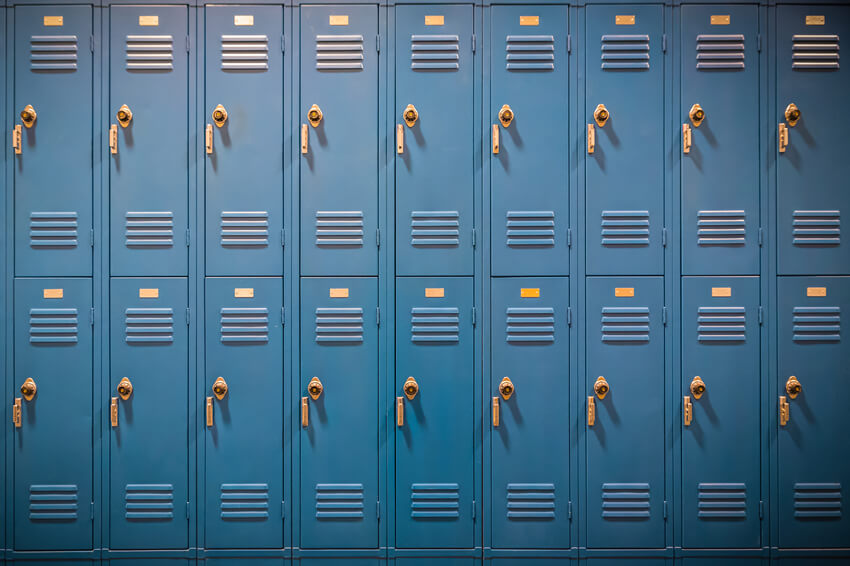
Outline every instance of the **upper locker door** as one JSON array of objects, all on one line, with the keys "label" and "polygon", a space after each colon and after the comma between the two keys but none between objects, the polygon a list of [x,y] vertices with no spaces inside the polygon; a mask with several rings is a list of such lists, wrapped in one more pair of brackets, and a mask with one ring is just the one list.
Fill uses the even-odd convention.
[{"label": "upper locker door", "polygon": [[664,8],[659,5],[631,5],[615,6],[593,5],[586,9],[586,105],[584,115],[586,135],[586,265],[588,274],[663,274],[664,180],[664,134],[665,56],[662,50]]},{"label": "upper locker door", "polygon": [[491,473],[492,545],[498,548],[570,548],[569,469],[570,416],[569,379],[569,328],[568,323],[569,283],[567,278],[492,279],[492,372],[489,387],[492,451]]},{"label": "upper locker door", "polygon": [[682,318],[682,397],[677,405],[684,415],[684,427],[682,435],[683,473],[683,546],[690,548],[760,548],[761,520],[759,516],[759,503],[761,499],[760,464],[761,454],[759,280],[755,277],[715,278],[688,277],[683,279]]},{"label": "upper locker door", "polygon": [[429,6],[401,5],[396,8],[396,70],[395,103],[392,112],[395,128],[396,154],[395,179],[396,219],[396,271],[398,275],[471,275],[473,271],[473,245],[474,162],[475,148],[473,99],[474,73],[473,40],[473,5],[448,5]]},{"label": "upper locker door", "polygon": [[826,548],[847,547],[850,530],[850,515],[847,511],[850,487],[850,437],[847,433],[850,423],[845,394],[847,369],[850,365],[850,349],[842,338],[842,333],[850,324],[850,277],[806,277],[802,278],[780,278],[778,288],[779,346],[778,385],[780,424],[778,436],[779,532],[778,546],[784,548]]},{"label": "upper locker door", "polygon": [[397,278],[395,398],[396,402],[396,459],[395,472],[396,546],[402,548],[471,548],[474,544],[474,520],[472,506],[474,498],[474,359],[472,314],[473,298],[472,278]]},{"label": "upper locker door", "polygon": [[280,275],[283,271],[283,55],[282,51],[283,15],[282,6],[210,6],[205,8],[205,100],[203,110],[203,122],[206,151],[206,275]]},{"label": "upper locker door", "polygon": [[92,548],[92,476],[93,440],[92,419],[93,343],[92,334],[92,288],[90,278],[71,279],[16,279],[15,284],[15,369],[12,384],[15,398],[14,479],[14,550],[83,550]]},{"label": "upper locker door", "polygon": [[569,271],[569,191],[568,168],[569,157],[568,86],[569,69],[567,47],[568,14],[566,6],[494,6],[491,10],[491,96],[487,123],[491,140],[491,232],[492,274],[497,275],[566,275]]},{"label": "upper locker door", "polygon": [[300,210],[301,274],[306,275],[378,275],[378,175],[380,150],[378,140],[378,85],[379,77],[378,28],[378,8],[374,5],[315,6],[300,7],[300,88],[298,114],[301,142],[300,179]]},{"label": "upper locker door", "polygon": [[665,544],[665,522],[663,507],[665,496],[665,386],[664,329],[662,324],[663,280],[659,277],[646,278],[590,278],[588,282],[587,311],[587,369],[585,397],[587,432],[587,512],[587,548],[663,548]]},{"label": "upper locker door", "polygon": [[777,7],[777,66],[778,94],[776,119],[780,132],[777,177],[777,209],[778,273],[783,274],[846,274],[850,269],[850,243],[841,240],[841,215],[850,213],[850,191],[836,189],[845,185],[850,173],[850,161],[846,157],[846,139],[850,124],[850,115],[844,111],[850,86],[850,70],[840,67],[840,36],[850,37],[850,10],[845,6],[784,6]]},{"label": "upper locker door", "polygon": [[113,278],[111,282],[110,317],[111,362],[108,395],[103,401],[109,405],[111,431],[110,440],[109,488],[110,492],[109,547],[115,549],[178,549],[188,547],[188,515],[185,507],[189,501],[188,478],[188,426],[189,350],[187,300],[187,279]]},{"label": "upper locker door", "polygon": [[758,5],[738,5],[712,6],[684,5],[681,12],[682,92],[680,120],[685,138],[682,143],[681,204],[682,269],[684,274],[759,274],[760,100]]},{"label": "upper locker door", "polygon": [[14,73],[14,112],[15,268],[17,276],[86,276],[92,273],[93,137],[93,27],[91,6],[19,6],[15,8]]},{"label": "upper locker door", "polygon": [[114,6],[110,8],[109,101],[111,274],[116,275],[186,275],[188,266],[188,161],[189,153],[188,122],[188,9],[184,6]]}]

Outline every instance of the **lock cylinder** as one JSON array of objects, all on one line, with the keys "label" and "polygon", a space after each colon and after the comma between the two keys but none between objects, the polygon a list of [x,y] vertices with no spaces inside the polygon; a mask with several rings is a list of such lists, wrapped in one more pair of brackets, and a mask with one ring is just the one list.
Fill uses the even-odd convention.
[{"label": "lock cylinder", "polygon": [[127,377],[123,377],[117,386],[117,390],[121,398],[126,401],[132,394],[134,389],[132,383]]},{"label": "lock cylinder", "polygon": [[499,392],[503,399],[507,401],[511,397],[515,390],[514,384],[512,382],[509,377],[504,377],[501,381],[499,385]]},{"label": "lock cylinder", "polygon": [[228,116],[227,110],[219,103],[215,108],[212,113],[212,117],[213,121],[218,128],[222,127],[226,121]]},{"label": "lock cylinder", "polygon": [[34,380],[28,377],[25,381],[20,388],[21,393],[27,401],[31,401],[37,393],[37,386]]},{"label": "lock cylinder", "polygon": [[307,117],[309,122],[312,127],[316,128],[319,124],[323,118],[323,114],[319,106],[314,103],[310,108],[307,113]]},{"label": "lock cylinder", "polygon": [[20,113],[20,116],[24,126],[30,129],[34,124],[37,118],[37,114],[33,106],[28,104]]},{"label": "lock cylinder", "polygon": [[802,385],[800,381],[794,376],[790,376],[785,385],[786,392],[791,399],[795,399],[802,391]]},{"label": "lock cylinder", "polygon": [[596,381],[594,385],[594,391],[599,399],[604,399],[610,390],[610,386],[603,376],[599,376]]},{"label": "lock cylinder", "polygon": [[117,120],[122,127],[122,128],[126,128],[129,124],[133,118],[133,114],[130,108],[125,104],[119,108],[116,114]]},{"label": "lock cylinder", "polygon": [[408,400],[413,400],[419,392],[419,386],[415,379],[412,376],[407,378],[403,385],[403,391]]},{"label": "lock cylinder", "polygon": [[307,389],[310,396],[315,402],[323,392],[323,385],[318,378],[314,376],[308,384]]},{"label": "lock cylinder", "polygon": [[413,127],[418,119],[418,112],[414,105],[408,104],[405,109],[403,113],[403,119],[408,127]]},{"label": "lock cylinder", "polygon": [[689,112],[689,117],[694,127],[699,127],[704,120],[706,116],[705,112],[699,104],[694,104],[691,108]]},{"label": "lock cylinder", "polygon": [[786,120],[789,126],[794,127],[801,118],[801,112],[795,103],[791,102],[786,108],[784,114]]},{"label": "lock cylinder", "polygon": [[226,395],[229,389],[227,384],[223,377],[218,377],[215,381],[212,388],[214,394],[218,400],[222,400]]},{"label": "lock cylinder", "polygon": [[598,104],[593,113],[594,120],[599,127],[602,127],[606,124],[610,117],[610,113],[604,104]]},{"label": "lock cylinder", "polygon": [[509,105],[505,104],[501,108],[498,115],[499,120],[503,127],[508,128],[513,120],[515,116],[514,112]]},{"label": "lock cylinder", "polygon": [[704,394],[706,390],[706,386],[700,376],[695,376],[692,381],[690,385],[690,390],[694,398],[698,399]]}]

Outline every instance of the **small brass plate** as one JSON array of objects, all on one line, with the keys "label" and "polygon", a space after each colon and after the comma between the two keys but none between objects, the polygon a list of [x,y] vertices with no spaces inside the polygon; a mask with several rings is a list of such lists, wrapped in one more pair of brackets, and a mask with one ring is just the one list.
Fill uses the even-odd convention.
[{"label": "small brass plate", "polygon": [[444,25],[444,15],[426,15],[424,19],[425,19],[425,26],[440,26]]},{"label": "small brass plate", "polygon": [[329,15],[329,25],[334,26],[345,26],[349,25],[349,15]]},{"label": "small brass plate", "polygon": [[520,16],[520,26],[539,26],[539,16]]},{"label": "small brass plate", "polygon": [[732,291],[731,287],[712,287],[712,297],[732,297]]},{"label": "small brass plate", "polygon": [[139,298],[159,298],[159,288],[139,288]]},{"label": "small brass plate", "polygon": [[805,25],[825,25],[825,16],[821,15],[807,15],[805,19]]},{"label": "small brass plate", "polygon": [[48,299],[59,299],[63,298],[64,290],[61,288],[57,289],[43,289],[43,298]]},{"label": "small brass plate", "polygon": [[634,288],[622,287],[616,287],[615,290],[615,297],[634,297],[635,295]]},{"label": "small brass plate", "polygon": [[521,288],[520,294],[521,298],[540,298],[540,288]]},{"label": "small brass plate", "polygon": [[615,25],[635,25],[636,21],[635,15],[615,15]]},{"label": "small brass plate", "polygon": [[234,288],[234,298],[254,298],[254,288]]},{"label": "small brass plate", "polygon": [[43,25],[47,27],[59,27],[63,26],[63,16],[43,16]]},{"label": "small brass plate", "polygon": [[730,25],[731,21],[731,15],[711,15],[710,18],[710,25]]},{"label": "small brass plate", "polygon": [[425,288],[425,298],[442,298],[445,296],[445,292],[444,288]]},{"label": "small brass plate", "polygon": [[159,26],[159,15],[152,15],[150,16],[139,16],[138,21],[138,26]]},{"label": "small brass plate", "polygon": [[807,287],[807,297],[827,297],[827,287]]},{"label": "small brass plate", "polygon": [[349,288],[329,288],[329,298],[349,298]]},{"label": "small brass plate", "polygon": [[234,26],[254,26],[254,15],[234,15]]}]

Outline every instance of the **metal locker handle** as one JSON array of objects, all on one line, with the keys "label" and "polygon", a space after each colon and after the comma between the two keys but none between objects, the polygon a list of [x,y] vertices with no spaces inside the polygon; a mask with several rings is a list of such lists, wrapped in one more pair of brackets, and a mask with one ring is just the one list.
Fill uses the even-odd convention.
[{"label": "metal locker handle", "polygon": [[118,397],[111,397],[110,410],[110,417],[111,427],[115,428],[118,427]]},{"label": "metal locker handle", "polygon": [[595,150],[595,126],[592,124],[587,124],[587,154],[593,154]]},{"label": "metal locker handle", "polygon": [[214,424],[213,403],[213,397],[206,397],[206,426],[211,428]]},{"label": "metal locker handle", "polygon": [[780,426],[785,426],[790,420],[790,405],[787,401],[786,396],[779,396],[779,412]]},{"label": "metal locker handle", "polygon": [[404,129],[402,124],[397,124],[396,136],[397,152],[399,154],[404,154]]},{"label": "metal locker handle", "polygon": [[682,126],[682,133],[683,153],[687,155],[690,151],[692,143],[692,131],[690,125],[685,122]]},{"label": "metal locker handle", "polygon": [[693,416],[693,407],[690,396],[683,396],[683,416],[684,426],[690,426]]},{"label": "metal locker handle", "polygon": [[12,143],[15,154],[22,154],[22,126],[19,124],[14,126],[12,133]]},{"label": "metal locker handle", "polygon": [[309,132],[307,124],[302,124],[301,129],[301,154],[308,154],[308,148]]},{"label": "metal locker handle", "polygon": [[213,154],[213,128],[212,124],[207,124],[205,130],[205,145],[207,154]]},{"label": "metal locker handle", "polygon": [[500,150],[500,138],[499,140],[500,133],[498,124],[493,124],[492,129],[492,154],[498,154]]},{"label": "metal locker handle", "polygon": [[118,154],[118,126],[115,124],[111,124],[109,131],[109,146],[111,154]]},{"label": "metal locker handle", "polygon": [[397,410],[397,426],[400,427],[404,426],[404,397],[397,397],[397,402],[396,406]]},{"label": "metal locker handle", "polygon": [[492,397],[492,421],[493,427],[500,427],[500,404],[498,395],[497,396]]},{"label": "metal locker handle", "polygon": [[309,410],[308,397],[302,397],[301,404],[301,421],[302,427],[307,427],[309,424]]},{"label": "metal locker handle", "polygon": [[596,416],[595,397],[589,395],[587,403],[587,422],[588,426],[594,426]]},{"label": "metal locker handle", "polygon": [[22,424],[22,398],[16,397],[14,401],[13,408],[13,421],[15,428],[21,428]]},{"label": "metal locker handle", "polygon": [[789,134],[788,129],[785,123],[778,123],[778,138],[779,152],[784,153],[789,143]]}]

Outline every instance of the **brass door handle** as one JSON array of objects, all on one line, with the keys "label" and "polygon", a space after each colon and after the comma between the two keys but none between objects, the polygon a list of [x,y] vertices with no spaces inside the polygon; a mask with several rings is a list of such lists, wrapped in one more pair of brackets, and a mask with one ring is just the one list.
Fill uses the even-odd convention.
[{"label": "brass door handle", "polygon": [[126,128],[129,124],[133,118],[133,114],[130,108],[125,104],[119,108],[116,114],[117,121],[118,121],[122,128]]},{"label": "brass door handle", "polygon": [[12,141],[13,149],[15,154],[22,154],[22,126],[17,123],[12,131]]},{"label": "brass door handle", "polygon": [[309,133],[307,124],[302,124],[301,129],[301,154],[308,154]]},{"label": "brass door handle", "polygon": [[500,133],[498,124],[493,124],[492,129],[492,154],[498,154],[500,150]]},{"label": "brass door handle", "polygon": [[790,419],[790,405],[787,401],[786,396],[779,396],[779,412],[780,426],[786,426]]},{"label": "brass door handle", "polygon": [[783,123],[778,123],[778,137],[779,153],[784,153],[789,145],[789,134],[787,126]]},{"label": "brass door handle", "polygon": [[588,396],[587,401],[587,425],[590,427],[594,426],[596,417],[596,411],[595,396]]},{"label": "brass door handle", "polygon": [[397,154],[404,154],[404,128],[402,124],[397,124],[396,135]]},{"label": "brass door handle", "polygon": [[309,426],[309,404],[308,397],[302,397],[301,402],[301,425],[305,428]]},{"label": "brass door handle", "polygon": [[214,423],[213,402],[213,397],[209,396],[210,397],[206,397],[206,427],[213,427]]},{"label": "brass door handle", "polygon": [[595,131],[595,126],[592,124],[587,124],[587,154],[593,154],[595,150],[595,138],[596,140]]},{"label": "brass door handle", "polygon": [[15,428],[21,428],[22,424],[22,400],[20,397],[16,397],[14,401],[13,408],[13,422]]},{"label": "brass door handle", "polygon": [[30,129],[34,124],[37,118],[37,114],[33,106],[28,104],[20,113],[20,116],[24,126]]},{"label": "brass door handle", "polygon": [[110,408],[110,417],[111,427],[115,428],[118,427],[118,397],[111,397]]},{"label": "brass door handle", "polygon": [[691,149],[692,143],[692,131],[690,125],[686,123],[683,123],[682,128],[682,142],[683,146],[682,148],[683,154],[689,154]]},{"label": "brass door handle", "polygon": [[693,416],[693,407],[690,396],[683,396],[683,418],[684,426],[690,426]]},{"label": "brass door handle", "polygon": [[207,154],[213,154],[213,127],[211,124],[207,124],[205,130],[205,146]]},{"label": "brass door handle", "polygon": [[497,396],[492,397],[492,427],[500,427],[500,404],[498,395]]},{"label": "brass door handle", "polygon": [[397,420],[397,426],[400,427],[404,426],[404,397],[399,396],[396,400]]},{"label": "brass door handle", "polygon": [[114,155],[118,153],[118,126],[115,124],[111,124],[109,130],[109,143],[110,153]]}]

